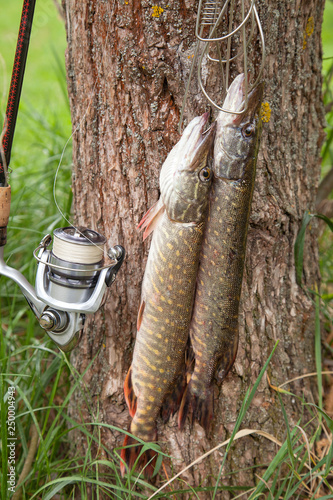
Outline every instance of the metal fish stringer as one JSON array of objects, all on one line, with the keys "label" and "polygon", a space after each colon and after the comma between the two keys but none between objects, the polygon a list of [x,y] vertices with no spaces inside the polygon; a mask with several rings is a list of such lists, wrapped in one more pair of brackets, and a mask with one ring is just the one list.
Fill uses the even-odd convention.
[{"label": "metal fish stringer", "polygon": [[[218,111],[232,112],[220,106],[224,100],[231,82],[230,75],[233,68],[237,69],[238,73],[242,72],[253,77],[245,80],[245,93],[244,108],[236,114],[240,114],[245,111],[249,92],[254,88],[262,76],[265,59],[265,44],[263,31],[254,0],[199,0],[195,32],[197,43],[189,76],[184,95],[179,124],[179,130],[181,129],[186,101],[192,77],[196,66],[198,83],[201,90],[210,104]],[[221,89],[219,102],[213,99],[203,81],[203,68],[205,68],[205,74],[209,75],[217,67],[218,79]],[[258,58],[258,51],[257,36],[260,40],[260,55]]]}]

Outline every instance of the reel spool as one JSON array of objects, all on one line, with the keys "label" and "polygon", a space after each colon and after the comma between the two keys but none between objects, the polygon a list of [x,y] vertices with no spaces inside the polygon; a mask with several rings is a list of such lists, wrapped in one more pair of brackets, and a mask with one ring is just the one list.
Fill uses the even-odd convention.
[{"label": "reel spool", "polygon": [[49,264],[47,273],[46,286],[46,292],[53,303],[53,299],[68,302],[74,302],[80,304],[86,302],[92,294],[96,285],[101,267],[103,266],[104,248],[106,242],[106,238],[95,231],[84,228],[79,228],[67,227],[54,230],[54,237],[52,250],[49,256]]}]

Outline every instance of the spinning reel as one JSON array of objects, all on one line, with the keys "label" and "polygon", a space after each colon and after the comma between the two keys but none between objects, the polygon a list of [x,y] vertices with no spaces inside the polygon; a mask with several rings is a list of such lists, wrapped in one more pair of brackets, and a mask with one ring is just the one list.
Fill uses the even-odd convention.
[{"label": "spinning reel", "polygon": [[38,262],[35,290],[22,274],[13,268],[6,265],[3,255],[3,245],[0,249],[0,273],[16,282],[19,286],[41,326],[61,350],[68,351],[74,348],[80,339],[86,313],[95,313],[101,305],[107,289],[113,282],[125,256],[125,249],[118,244],[107,252],[109,262],[105,263],[103,257],[106,238],[95,231],[80,227],[67,227],[54,230],[52,250],[48,249],[52,241],[51,235],[46,235],[34,252],[34,256]]}]

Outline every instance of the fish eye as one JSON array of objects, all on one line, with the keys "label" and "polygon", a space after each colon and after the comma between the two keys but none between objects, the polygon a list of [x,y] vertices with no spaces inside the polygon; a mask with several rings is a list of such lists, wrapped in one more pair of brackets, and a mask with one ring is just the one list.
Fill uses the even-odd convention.
[{"label": "fish eye", "polygon": [[243,127],[242,132],[243,137],[247,138],[253,135],[255,128],[254,124],[250,123]]},{"label": "fish eye", "polygon": [[206,182],[210,180],[212,175],[211,169],[207,167],[205,167],[201,169],[199,173],[199,178],[201,181]]}]

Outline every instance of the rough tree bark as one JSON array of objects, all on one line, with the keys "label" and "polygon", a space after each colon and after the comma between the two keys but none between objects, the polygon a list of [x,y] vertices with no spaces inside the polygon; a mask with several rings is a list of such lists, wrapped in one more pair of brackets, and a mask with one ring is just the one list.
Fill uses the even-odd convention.
[{"label": "rough tree bark", "polygon": [[[107,235],[110,245],[120,243],[127,249],[127,258],[110,292],[103,310],[87,323],[83,340],[71,358],[81,374],[93,358],[97,356],[84,378],[101,421],[127,429],[130,420],[123,396],[123,382],[130,363],[134,343],[141,284],[149,246],[136,231],[136,226],[143,214],[158,199],[158,174],[164,159],[178,138],[177,128],[180,108],[194,47],[194,29],[197,3],[192,0],[159,2],[163,10],[154,18],[152,4],[146,0],[86,1],[64,0],[68,40],[67,60],[68,86],[72,112],[74,161],[73,182],[75,219],[77,223],[87,225]],[[258,9],[266,38],[267,50],[265,99],[272,110],[270,121],[264,124],[250,224],[240,312],[240,344],[234,368],[221,387],[216,385],[215,425],[207,438],[199,426],[179,432],[174,418],[165,426],[158,422],[158,431],[163,448],[175,457],[173,465],[175,471],[229,436],[233,429],[245,391],[256,378],[277,339],[281,341],[269,369],[271,380],[277,384],[314,369],[314,312],[312,303],[295,281],[294,245],[305,209],[313,211],[320,171],[319,153],[323,138],[323,109],[321,97],[321,28],[324,0],[259,0]],[[247,427],[263,429],[283,439],[284,427],[278,404],[265,379],[261,384],[244,423]],[[238,442],[231,451],[226,470],[237,470],[261,463],[269,463],[275,451],[274,445],[262,438],[248,438]],[[307,237],[307,258],[304,264],[304,284],[311,289],[319,279],[316,233],[312,228]],[[193,484],[209,484],[211,474],[216,476],[222,455],[215,455],[184,476]],[[91,416],[80,392],[75,391],[69,410],[73,419],[90,421],[97,416]],[[191,118],[207,109],[207,104],[194,83],[188,100],[186,118]],[[224,480],[224,484],[252,484],[257,481],[252,470]],[[102,429],[103,443],[110,448],[122,444],[123,436]],[[296,401],[288,398],[285,402],[292,423],[299,417]],[[293,393],[309,395],[309,382],[299,381],[291,385]]]}]

